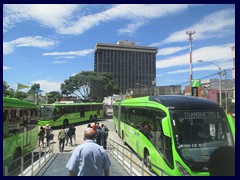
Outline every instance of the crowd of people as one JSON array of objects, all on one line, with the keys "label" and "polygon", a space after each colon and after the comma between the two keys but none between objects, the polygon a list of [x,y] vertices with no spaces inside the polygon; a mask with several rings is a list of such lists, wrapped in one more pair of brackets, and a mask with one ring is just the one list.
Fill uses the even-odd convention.
[{"label": "crowd of people", "polygon": [[[77,145],[76,144],[76,129],[73,123],[72,125],[62,126],[62,127],[59,132],[58,136],[59,144],[59,151],[62,152],[64,151],[64,146],[70,145],[71,146]],[[100,126],[100,124],[96,122],[92,124],[93,125],[89,124],[88,123],[87,128],[92,128],[94,131],[96,136],[95,139],[96,143],[101,146],[105,149],[107,148],[107,144],[108,132],[109,130],[106,125],[102,124]],[[46,146],[49,146],[52,139],[53,140],[54,139],[54,135],[50,126],[47,124],[45,127],[41,126],[39,131],[38,134],[38,146],[45,147],[45,142],[46,142]]]},{"label": "crowd of people", "polygon": [[103,146],[104,149],[106,149],[107,145],[108,132],[109,130],[106,125],[102,124],[100,126],[100,124],[96,122],[97,123],[92,124],[94,125],[88,124],[87,128],[92,128],[96,134],[96,143],[101,146]]},{"label": "crowd of people", "polygon": [[[76,146],[76,129],[74,125],[74,124],[72,125],[62,126],[62,127],[58,134],[59,146],[59,151],[62,152],[64,151],[64,147],[68,145],[74,146],[75,144]],[[107,148],[107,144],[108,132],[109,130],[106,125],[102,124],[101,126],[100,124],[96,122],[97,123],[91,124],[93,125],[89,124],[87,125],[87,129],[89,128],[93,129],[93,130],[95,134],[95,140],[98,145],[103,146],[104,150],[105,149]],[[74,140],[74,145],[73,143]]]}]

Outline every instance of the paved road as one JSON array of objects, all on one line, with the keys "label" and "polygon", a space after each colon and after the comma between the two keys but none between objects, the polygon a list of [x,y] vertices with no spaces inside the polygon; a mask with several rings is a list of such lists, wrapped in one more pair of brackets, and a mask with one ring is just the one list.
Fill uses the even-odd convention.
[{"label": "paved road", "polygon": [[[77,146],[78,145],[84,142],[83,137],[83,133],[86,128],[88,123],[84,124],[76,125],[76,144],[73,146],[67,145],[69,146],[65,146],[64,151],[63,153],[59,152],[58,145],[57,137],[59,130],[60,129],[53,130],[54,138],[53,146],[55,155],[51,158],[43,168],[38,172],[36,176],[68,176],[68,171],[66,167],[67,162],[71,155],[73,151]],[[109,154],[109,158],[110,158],[112,164],[110,168],[110,176],[129,176],[126,171],[122,168],[116,160]],[[115,131],[113,126],[113,122],[112,119],[108,119],[104,120],[97,121],[101,124],[106,124],[109,129],[109,137],[115,141],[121,143],[122,143],[121,139],[120,138]]]}]

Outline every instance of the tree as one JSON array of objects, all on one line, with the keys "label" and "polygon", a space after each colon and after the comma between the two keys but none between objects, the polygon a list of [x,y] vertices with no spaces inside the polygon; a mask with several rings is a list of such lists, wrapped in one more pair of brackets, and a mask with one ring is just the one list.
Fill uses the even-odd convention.
[{"label": "tree", "polygon": [[14,97],[22,100],[26,99],[28,96],[28,94],[24,92],[18,91],[16,91],[14,95]]},{"label": "tree", "polygon": [[27,98],[28,94],[24,92],[18,91],[16,91],[8,85],[6,81],[3,81],[3,95],[4,97],[17,98],[23,100]]},{"label": "tree", "polygon": [[5,80],[4,82],[3,80],[3,96],[6,97],[14,97],[14,95],[15,91],[11,88],[10,87]]},{"label": "tree", "polygon": [[115,83],[113,80],[112,74],[108,73],[98,73],[91,71],[84,71],[80,73],[79,73],[74,76],[72,76],[68,79],[64,81],[61,85],[62,94],[68,96],[73,94],[83,101],[91,101],[89,100],[96,101],[103,101],[104,97],[109,96],[114,94],[112,93],[118,93],[120,92],[119,88]]},{"label": "tree", "polygon": [[53,91],[49,92],[48,94],[46,94],[48,97],[48,103],[50,104],[55,102],[57,98],[58,100],[61,96],[61,94],[57,91]]},{"label": "tree", "polygon": [[3,95],[4,97],[8,97],[12,98],[15,97],[15,91],[12,87],[11,89],[10,87],[5,80],[4,82],[3,80]]},{"label": "tree", "polygon": [[38,84],[33,84],[28,92],[30,94],[35,94],[37,88],[38,90],[40,87],[40,85]]}]

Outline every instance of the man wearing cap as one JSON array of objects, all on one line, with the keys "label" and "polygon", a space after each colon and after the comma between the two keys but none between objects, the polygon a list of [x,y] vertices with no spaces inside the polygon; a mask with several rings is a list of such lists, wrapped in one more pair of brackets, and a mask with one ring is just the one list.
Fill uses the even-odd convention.
[{"label": "man wearing cap", "polygon": [[69,160],[66,166],[69,171],[70,176],[101,176],[106,175],[104,176],[109,176],[109,168],[111,164],[111,163],[108,156],[102,146],[100,146],[95,142],[95,138],[96,136],[95,131],[91,128],[87,128],[84,132],[84,138],[85,142],[77,147],[74,151]]}]

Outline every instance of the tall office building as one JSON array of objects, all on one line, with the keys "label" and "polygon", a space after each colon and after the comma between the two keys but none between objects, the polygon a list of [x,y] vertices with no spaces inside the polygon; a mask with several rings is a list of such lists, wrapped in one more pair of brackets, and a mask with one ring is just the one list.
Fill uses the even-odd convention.
[{"label": "tall office building", "polygon": [[140,46],[136,46],[135,42],[124,41],[120,41],[115,44],[97,43],[95,48],[94,65],[94,72],[111,72],[115,81],[119,86],[122,93],[125,94],[127,89],[131,88],[142,87],[147,87],[151,88],[151,87],[155,86],[156,68],[156,55],[159,49],[152,47]]}]

